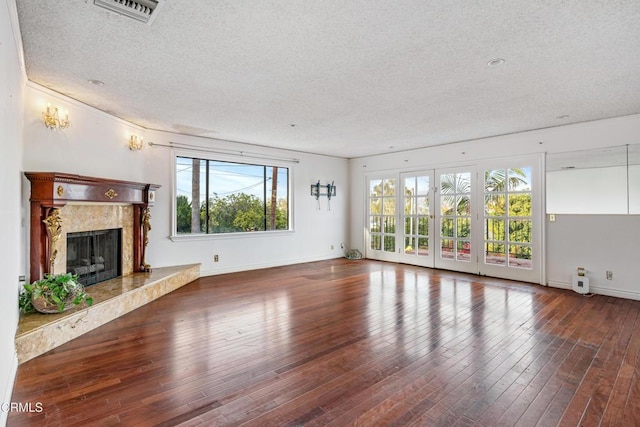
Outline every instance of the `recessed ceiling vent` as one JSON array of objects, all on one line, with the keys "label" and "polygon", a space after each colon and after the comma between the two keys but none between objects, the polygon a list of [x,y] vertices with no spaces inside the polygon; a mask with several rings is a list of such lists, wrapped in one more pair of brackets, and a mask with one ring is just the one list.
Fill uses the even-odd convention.
[{"label": "recessed ceiling vent", "polygon": [[94,0],[94,5],[101,7],[108,10],[150,25],[157,15],[157,10],[162,0]]}]

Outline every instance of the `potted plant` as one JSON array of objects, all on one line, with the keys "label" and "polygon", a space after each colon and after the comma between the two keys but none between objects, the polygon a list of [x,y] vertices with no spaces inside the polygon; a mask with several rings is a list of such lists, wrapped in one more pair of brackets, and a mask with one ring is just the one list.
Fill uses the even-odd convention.
[{"label": "potted plant", "polygon": [[85,293],[83,285],[78,280],[78,276],[68,273],[65,274],[45,274],[44,278],[29,284],[23,285],[23,290],[19,296],[19,309],[24,313],[31,313],[37,311],[43,313],[60,313],[84,302],[88,306],[92,305],[93,299]]}]

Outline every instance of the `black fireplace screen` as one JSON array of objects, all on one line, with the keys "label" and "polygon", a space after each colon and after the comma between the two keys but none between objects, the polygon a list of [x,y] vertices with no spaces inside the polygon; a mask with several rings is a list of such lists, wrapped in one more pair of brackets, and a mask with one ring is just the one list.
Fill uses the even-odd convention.
[{"label": "black fireplace screen", "polygon": [[92,285],[121,275],[121,236],[122,228],[114,229],[72,233],[67,233],[67,272],[77,275],[81,283],[86,286]]}]

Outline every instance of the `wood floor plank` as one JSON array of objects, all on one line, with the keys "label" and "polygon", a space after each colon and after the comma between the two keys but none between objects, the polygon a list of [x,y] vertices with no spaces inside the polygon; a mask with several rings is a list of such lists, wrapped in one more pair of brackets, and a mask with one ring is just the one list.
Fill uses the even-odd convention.
[{"label": "wood floor plank", "polygon": [[[630,328],[631,333],[625,350],[623,359],[617,377],[610,380],[616,382],[612,387],[611,394],[602,417],[602,425],[607,426],[616,426],[623,425],[625,412],[633,413],[634,409],[630,408],[626,412],[626,403],[632,387],[634,374],[638,368],[638,363],[640,355],[640,334],[638,334],[638,321],[640,320],[637,313],[629,309],[627,319],[624,320],[624,328]],[[619,339],[618,346],[622,345],[623,341]],[[639,423],[640,419],[633,419],[634,422]]]},{"label": "wood floor plank", "polygon": [[585,346],[578,345],[573,347],[571,352],[553,375],[543,386],[539,387],[533,381],[529,383],[518,397],[518,401],[513,403],[498,422],[497,425],[513,425],[513,420],[518,420],[515,426],[522,426],[535,425],[549,405],[559,392],[563,385],[572,384],[574,389],[591,362],[595,354],[594,350]]},{"label": "wood floor plank", "polygon": [[[624,353],[633,330],[634,320],[638,315],[637,310],[619,310],[618,315],[611,319],[602,319],[609,327],[603,334],[604,329],[600,331],[603,336],[601,345],[595,348],[597,352],[579,387],[565,410],[561,421],[561,425],[571,426],[580,423],[594,423],[599,426],[605,408],[613,389],[613,383],[618,375]],[[625,307],[636,306],[630,302]]]},{"label": "wood floor plank", "polygon": [[640,425],[640,375],[637,367],[632,380],[631,386],[623,414],[621,425],[625,426],[630,425]]},{"label": "wood floor plank", "polygon": [[[402,378],[408,378],[412,379],[419,375],[419,381],[413,381],[412,386],[421,385],[420,394],[425,394],[425,388],[429,386],[431,394],[440,388],[442,379],[437,376],[449,372],[458,372],[466,366],[465,359],[472,355],[474,347],[473,340],[469,340],[467,335],[459,335],[455,341],[446,342],[449,347],[455,342],[466,343],[455,355],[439,360],[437,365],[432,369],[424,370],[429,367],[430,363],[421,362],[420,371],[410,373],[402,372]],[[342,400],[340,405],[348,409],[341,416],[332,420],[332,424],[343,425],[353,419],[362,419],[371,415],[366,413],[369,407],[381,405],[387,392],[404,384],[397,381],[391,384],[386,379],[367,390],[366,394],[370,396],[365,400],[354,401]],[[318,421],[324,421],[340,412],[340,408],[331,408],[330,412]],[[498,334],[503,339],[514,339],[511,334]],[[433,354],[426,356],[433,360]],[[484,336],[488,341],[488,336]]]},{"label": "wood floor plank", "polygon": [[504,280],[374,261],[339,259],[202,278],[18,367],[12,402],[42,402],[43,412],[10,412],[8,426],[84,426],[88,425],[201,426],[331,426],[362,425],[367,426],[580,425],[640,426],[640,302],[601,296],[586,298],[572,292]]}]

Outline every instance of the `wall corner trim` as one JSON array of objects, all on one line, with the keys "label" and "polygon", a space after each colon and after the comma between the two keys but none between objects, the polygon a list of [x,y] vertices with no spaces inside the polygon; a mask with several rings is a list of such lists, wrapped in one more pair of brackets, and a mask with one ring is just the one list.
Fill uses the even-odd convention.
[{"label": "wall corner trim", "polygon": [[[2,395],[0,399],[0,403],[4,405],[10,403],[11,401],[15,379],[17,373],[18,363],[17,354],[15,351],[11,360],[11,365],[8,371],[7,381],[4,388]],[[7,425],[9,411],[0,410],[0,425]]]}]

